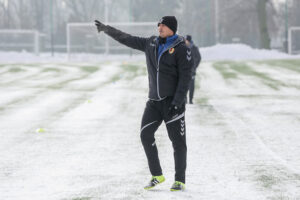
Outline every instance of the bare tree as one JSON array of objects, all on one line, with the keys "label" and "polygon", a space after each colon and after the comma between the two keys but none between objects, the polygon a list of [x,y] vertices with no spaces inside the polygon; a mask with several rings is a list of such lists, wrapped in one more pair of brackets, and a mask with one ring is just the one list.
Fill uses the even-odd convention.
[{"label": "bare tree", "polygon": [[67,0],[65,1],[67,6],[70,11],[69,21],[74,22],[87,22],[91,21],[96,18],[99,18],[99,16],[103,15],[104,7],[104,1],[92,0]]},{"label": "bare tree", "polygon": [[4,2],[0,1],[0,28],[10,28],[10,12],[8,4],[6,6]]},{"label": "bare tree", "polygon": [[44,0],[31,0],[32,16],[32,17],[34,20],[34,28],[35,28],[40,31],[43,31],[44,25],[44,10],[45,12],[44,5]]},{"label": "bare tree", "polygon": [[268,1],[269,0],[257,0],[257,11],[259,28],[260,38],[260,47],[266,49],[270,49],[270,38],[267,23],[267,16],[266,5]]}]

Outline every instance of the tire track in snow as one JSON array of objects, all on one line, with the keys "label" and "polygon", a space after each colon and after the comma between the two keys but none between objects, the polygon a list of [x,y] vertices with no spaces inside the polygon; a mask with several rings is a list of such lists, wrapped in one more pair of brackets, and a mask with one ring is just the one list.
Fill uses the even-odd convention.
[{"label": "tire track in snow", "polygon": [[[18,128],[21,127],[20,131],[24,133],[28,132],[32,132],[38,127],[42,127],[46,125],[48,120],[54,120],[64,113],[76,107],[85,102],[92,91],[90,90],[87,92],[82,92],[69,95],[64,92],[60,92],[60,96],[57,91],[47,91],[47,88],[40,92],[36,92],[37,96],[32,96],[32,94],[29,96],[28,101],[23,101],[17,106],[10,109],[6,103],[6,109],[2,110],[2,113],[0,129],[3,134],[8,131],[14,127]],[[1,146],[2,149],[10,148],[10,141],[5,145]],[[10,138],[13,140],[15,134],[10,134],[7,139]],[[104,77],[109,78],[110,76],[105,73]],[[28,123],[28,118],[29,120],[31,115],[30,126]],[[98,82],[101,86],[101,81]],[[16,101],[11,102],[16,104]],[[20,143],[23,140],[19,139]],[[85,76],[86,79],[89,76]],[[97,85],[95,89],[99,86]],[[26,136],[24,138],[26,141]],[[63,88],[60,90],[63,91]],[[24,100],[24,98],[21,99]]]},{"label": "tire track in snow", "polygon": [[[212,103],[212,105],[220,114],[224,116],[225,119],[228,119],[228,123],[232,128],[238,137],[239,137],[239,133],[244,132],[248,133],[255,139],[257,144],[269,155],[275,160],[292,172],[298,174],[300,174],[300,169],[294,167],[287,163],[287,161],[283,159],[269,148],[267,146],[262,140],[255,132],[252,128],[247,125],[243,120],[225,111],[222,107],[215,103]],[[253,64],[252,65],[251,63],[251,67],[254,72],[256,68]],[[256,81],[251,79],[252,80],[248,80],[249,83]],[[240,93],[238,91],[234,93],[236,94]],[[271,75],[270,73],[268,77],[271,77],[272,73]],[[239,125],[238,127],[236,124],[237,122]],[[282,82],[285,80],[279,80]],[[215,97],[212,97],[212,101],[213,99]],[[258,72],[261,73],[263,72]]]},{"label": "tire track in snow", "polygon": [[7,65],[4,67],[9,68],[4,72],[2,73],[2,77],[3,76],[0,82],[0,86],[4,87],[16,85],[19,85],[19,81],[20,82],[23,80],[27,80],[38,77],[41,73],[43,70],[36,65],[19,65],[13,64],[15,65]]},{"label": "tire track in snow", "polygon": [[[240,142],[240,146],[237,145],[237,154],[248,163],[249,167],[245,166],[248,170],[253,172],[253,174],[248,174],[252,182],[257,188],[259,190],[266,192],[263,197],[277,198],[281,195],[286,195],[287,198],[299,196],[299,193],[293,191],[299,186],[299,169],[295,166],[292,165],[269,148],[255,132],[243,119],[238,117],[243,117],[241,112],[246,112],[239,108],[249,108],[248,102],[238,101],[234,99],[236,96],[243,95],[259,95],[266,89],[255,90],[251,87],[247,87],[249,80],[251,84],[256,84],[254,79],[246,79],[245,85],[243,87],[235,86],[239,80],[228,83],[224,82],[224,79],[209,65],[202,65],[202,71],[199,71],[204,74],[202,82],[203,86],[200,91],[208,96],[210,100],[209,102],[224,119],[226,119],[228,126],[232,129]],[[267,90],[262,95],[271,94],[279,94],[273,91]],[[235,111],[238,116],[235,116],[231,111]],[[241,170],[241,173],[249,173],[245,171]]]},{"label": "tire track in snow", "polygon": [[[22,84],[20,82],[14,83],[14,84],[18,85],[14,87],[14,89],[18,88],[18,90],[25,90],[29,88],[34,88],[34,90],[38,90],[31,93],[19,97],[16,95],[10,100],[6,100],[5,104],[0,104],[0,114],[15,105],[22,106],[21,104],[24,103],[30,103],[30,101],[33,101],[40,97],[45,95],[50,89],[57,90],[62,90],[70,84],[71,82],[76,81],[83,79],[85,79],[91,75],[91,73],[85,73],[81,76],[79,69],[74,69],[76,70],[71,70],[63,71],[63,73],[67,72],[68,76],[62,76],[62,80],[57,81],[57,77],[52,77],[50,78],[55,78],[55,81],[49,81],[52,83],[47,83],[44,85],[42,85],[38,83],[34,83],[34,85]],[[44,82],[46,82],[50,79],[40,79]],[[17,87],[19,85],[21,85],[21,88]],[[6,91],[7,90],[7,86],[5,86]],[[61,70],[61,66],[56,67],[60,67],[60,71]],[[36,74],[32,76],[36,77]],[[76,77],[74,77],[74,72],[75,74]],[[41,89],[38,88],[43,88]]]},{"label": "tire track in snow", "polygon": [[[34,166],[34,169],[39,170],[43,172],[51,171],[52,166],[55,170],[59,165],[63,171],[66,169],[70,169],[70,173],[66,172],[66,174],[61,177],[57,177],[55,181],[60,180],[65,181],[64,178],[65,176],[68,183],[60,185],[59,183],[48,182],[49,184],[53,183],[53,189],[56,192],[58,188],[58,194],[54,195],[53,199],[59,199],[55,197],[61,197],[62,194],[59,194],[62,188],[69,188],[68,184],[71,184],[74,186],[74,190],[68,189],[73,193],[83,189],[84,185],[80,185],[83,182],[88,181],[79,177],[81,176],[85,177],[91,181],[95,181],[95,175],[100,176],[98,171],[94,169],[92,170],[92,174],[88,173],[84,176],[85,175],[80,175],[80,172],[85,172],[84,169],[80,168],[80,162],[84,161],[78,159],[82,153],[82,148],[90,151],[91,155],[86,155],[84,162],[88,165],[95,162],[94,159],[95,149],[94,151],[93,146],[98,139],[106,149],[106,153],[114,153],[120,149],[118,148],[124,148],[124,146],[119,147],[117,145],[119,140],[124,145],[129,142],[127,141],[121,140],[118,138],[122,135],[110,135],[115,131],[123,132],[118,127],[121,121],[126,119],[128,117],[121,114],[114,116],[111,118],[104,113],[103,113],[107,119],[95,127],[93,119],[94,117],[101,114],[102,113],[92,112],[90,106],[102,106],[104,106],[96,102],[100,102],[104,99],[106,99],[104,105],[110,105],[114,100],[117,104],[120,98],[114,98],[114,94],[110,94],[103,97],[100,95],[104,92],[106,95],[108,91],[116,89],[113,84],[108,84],[110,76],[106,73],[102,73],[105,78],[103,80],[104,84],[97,83],[96,88],[100,89],[95,92],[96,97],[92,101],[89,107],[82,105],[72,109],[67,112],[63,115],[51,122],[48,122],[49,134],[45,133],[43,139],[39,139],[38,143],[33,143],[33,149],[37,148],[43,145],[43,144],[47,147],[48,140],[50,144],[56,145],[53,148],[49,147],[45,149],[41,149],[41,155],[37,154],[38,158],[37,160],[33,160],[30,162],[25,162],[24,166]],[[73,165],[65,164],[63,160],[58,166],[52,165],[51,161],[57,152],[57,147],[58,149],[63,148],[64,150],[60,154],[65,155],[66,150],[66,156],[74,155],[75,156],[68,157]],[[24,185],[30,185],[25,189],[34,190],[30,187],[35,187],[39,185],[43,186],[43,181],[39,179],[38,171],[36,175],[32,179],[36,184],[32,185],[29,183]],[[111,173],[105,173],[109,174],[101,178],[106,177],[106,183],[117,184],[119,183],[118,178],[113,176],[107,176]],[[80,120],[86,117],[81,115],[82,111],[88,115],[91,115],[89,119],[93,122],[90,123],[84,123]],[[71,149],[67,148],[67,143],[62,142],[52,143],[53,140],[64,140],[63,137],[67,137],[69,142],[72,142],[68,145],[72,145]],[[32,170],[24,168],[26,169],[20,169],[19,174],[24,174],[23,179],[28,180],[30,179],[26,175]],[[23,143],[23,146],[26,147],[31,140],[33,142],[39,138],[35,136]],[[53,196],[52,192],[42,190],[34,192],[35,195],[41,195],[41,192],[43,191],[50,196]],[[93,136],[95,134],[95,130],[100,131],[107,131],[104,135],[102,133],[101,137]],[[29,197],[33,195],[26,194],[26,190],[22,189],[19,193]],[[116,142],[115,146],[109,148],[105,143],[109,145],[112,140]],[[38,169],[41,165],[40,162],[44,162],[48,163],[50,167],[42,166],[42,168]],[[73,137],[78,139],[78,134],[85,136],[81,140],[75,141]],[[111,171],[114,172],[120,171],[119,166],[115,166],[114,171],[111,167]],[[110,106],[106,106],[109,110],[110,114],[114,115],[114,113]],[[128,128],[129,123],[121,124],[123,128]],[[121,94],[126,97],[128,93],[128,90]],[[72,120],[75,114],[79,118],[76,120]],[[79,181],[77,183],[73,183],[74,178]],[[121,154],[114,155],[124,157],[124,156],[122,152]],[[49,174],[41,174],[41,177],[47,176]],[[111,129],[112,133],[111,133],[106,130],[107,128]],[[122,177],[122,181],[124,179],[128,179],[127,175],[126,177]],[[17,187],[13,187],[14,183],[11,183],[13,189]],[[75,173],[75,177],[72,177],[73,172]],[[78,188],[76,188],[77,184],[81,186]],[[107,123],[111,121],[111,120],[115,123]],[[99,183],[94,186],[99,190],[100,189],[96,187]],[[53,174],[59,174],[59,168],[57,173]],[[94,164],[102,164],[100,162]],[[93,187],[92,183],[89,187]],[[97,112],[97,109],[92,110]],[[108,161],[113,163],[113,160]],[[95,193],[94,189],[91,190]],[[115,75],[112,72],[111,75]],[[87,129],[84,132],[84,128]],[[59,187],[55,187],[56,184]],[[109,88],[104,88],[107,86]],[[56,156],[59,158],[59,155]],[[28,157],[30,158],[30,154]],[[67,176],[71,176],[70,178]],[[92,103],[95,102],[96,104]],[[129,157],[127,156],[125,158]]]},{"label": "tire track in snow", "polygon": [[[275,160],[291,172],[300,175],[300,170],[296,167],[292,166],[285,160],[269,148],[267,146],[251,127],[250,127],[241,119],[228,112],[224,111],[221,107],[213,104],[214,108],[222,115],[223,115],[226,120],[227,118],[228,123],[233,129],[236,135],[239,135],[240,132],[250,134],[255,140],[257,145],[259,145],[264,151],[266,153]],[[238,123],[239,125],[236,124]]]},{"label": "tire track in snow", "polygon": [[[14,188],[19,190],[13,193],[17,193],[24,198],[30,198],[36,195],[45,196],[34,190],[37,185],[41,184],[43,185],[44,181],[32,177],[31,179],[28,172],[32,172],[30,169],[42,170],[45,166],[40,163],[47,163],[47,149],[49,149],[47,140],[51,139],[51,135],[46,134],[51,132],[51,127],[56,126],[57,122],[64,118],[71,110],[73,110],[86,102],[82,100],[84,95],[92,95],[93,91],[90,86],[87,91],[78,93],[80,94],[65,93],[63,87],[60,92],[61,98],[59,97],[59,92],[55,91],[51,91],[49,95],[47,92],[44,98],[38,101],[32,101],[31,105],[35,109],[30,109],[24,108],[28,103],[23,106],[23,109],[17,108],[15,113],[10,112],[10,116],[2,116],[6,119],[1,121],[5,123],[0,125],[1,135],[5,135],[7,131],[14,134],[10,134],[11,140],[7,137],[2,141],[0,154],[2,159],[0,163],[0,168],[4,170],[4,174],[0,174],[0,180],[6,182],[6,186],[0,187],[0,189],[4,189],[2,194],[6,194],[5,189],[9,188]],[[90,75],[95,79],[99,78],[99,81],[94,81],[94,90],[98,89],[106,85],[111,77],[119,71],[104,70],[104,72],[99,72],[98,75]],[[19,182],[15,179],[8,179],[13,176],[19,176],[20,179],[26,179],[39,180],[39,181],[22,189],[17,189],[18,185],[21,186]],[[48,132],[39,134],[48,136],[42,138],[47,139],[42,143],[43,140],[40,135],[32,134],[35,128],[43,125]],[[17,130],[11,130],[16,120],[20,122],[24,125]],[[25,121],[21,120],[22,114],[21,112],[30,113],[33,117],[27,116]],[[40,151],[41,149],[44,153],[42,157],[36,150]],[[85,80],[79,80],[77,82],[79,85],[81,81],[85,82]],[[52,105],[49,110],[47,107],[48,104]],[[35,163],[36,165],[43,168],[35,168]],[[3,131],[5,127],[9,129]],[[86,79],[90,79],[90,77],[86,77]],[[36,159],[32,159],[34,155]],[[114,66],[107,66],[108,68]],[[21,114],[18,118],[17,116]]]}]

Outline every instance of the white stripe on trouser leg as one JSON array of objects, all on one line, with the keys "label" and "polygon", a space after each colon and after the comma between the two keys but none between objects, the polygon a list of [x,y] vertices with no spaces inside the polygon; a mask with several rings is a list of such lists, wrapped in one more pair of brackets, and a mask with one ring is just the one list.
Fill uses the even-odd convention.
[{"label": "white stripe on trouser leg", "polygon": [[183,117],[184,117],[185,113],[182,113],[182,114],[175,118],[165,123],[168,124],[177,120]]},{"label": "white stripe on trouser leg", "polygon": [[143,130],[144,129],[149,126],[158,121],[154,121],[152,122],[147,124],[141,128],[141,134]]}]

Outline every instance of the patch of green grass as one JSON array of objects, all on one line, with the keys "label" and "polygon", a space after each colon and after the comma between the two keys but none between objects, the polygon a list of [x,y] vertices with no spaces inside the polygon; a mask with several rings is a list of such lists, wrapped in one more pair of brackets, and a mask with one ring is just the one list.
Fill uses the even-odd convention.
[{"label": "patch of green grass", "polygon": [[9,72],[13,73],[17,73],[25,71],[24,69],[16,67],[13,67],[9,69]]},{"label": "patch of green grass", "polygon": [[236,95],[236,97],[241,98],[249,99],[264,98],[264,95],[250,94],[238,94],[240,95]]},{"label": "patch of green grass", "polygon": [[122,79],[129,80],[133,79],[138,76],[144,75],[148,74],[146,72],[146,67],[142,66],[142,63],[141,65],[135,64],[122,64],[120,67],[121,71],[110,78],[111,79],[103,84],[106,84],[113,83],[117,81]]},{"label": "patch of green grass", "polygon": [[92,73],[93,73],[99,70],[99,67],[95,66],[81,66],[80,69],[85,72]]},{"label": "patch of green grass", "polygon": [[[220,72],[224,79],[235,79],[239,78],[239,75],[250,76],[260,79],[262,83],[275,90],[279,90],[280,86],[289,87],[294,87],[298,88],[298,86],[292,85],[288,85],[278,80],[274,79],[270,77],[266,74],[261,72],[256,71],[250,66],[246,63],[245,62],[227,61],[220,61],[222,62],[217,62],[213,64],[213,66],[216,70]],[[270,68],[272,66],[272,62],[284,62],[289,63],[290,68],[294,70],[300,68],[297,66],[298,62],[297,60],[286,60],[282,61],[274,60],[269,60],[267,61],[258,61],[254,63],[259,64],[266,64],[270,65]]]},{"label": "patch of green grass", "polygon": [[257,100],[264,99],[290,99],[297,98],[293,96],[281,95],[272,95],[274,94],[269,95],[255,94],[240,94],[235,96],[239,98],[252,99],[259,99]]},{"label": "patch of green grass", "polygon": [[272,187],[272,186],[276,185],[279,180],[275,177],[272,175],[260,175],[257,180],[261,183],[264,188],[271,189]]},{"label": "patch of green grass", "polygon": [[90,200],[92,198],[90,197],[75,197],[77,198],[72,198],[72,200]]},{"label": "patch of green grass", "polygon": [[238,77],[237,73],[233,72],[232,71],[228,66],[230,66],[232,62],[226,61],[221,61],[223,62],[219,62],[213,63],[213,67],[218,71],[220,72],[224,79],[237,79]]},{"label": "patch of green grass", "polygon": [[198,75],[196,75],[195,80],[195,90],[196,90],[200,89],[201,85],[201,77]]},{"label": "patch of green grass", "polygon": [[230,64],[230,68],[241,74],[248,76],[252,76],[258,78],[266,85],[275,90],[279,90],[279,86],[286,86],[285,84],[279,81],[274,79],[263,73],[255,71],[254,69],[247,64],[242,62],[233,62]]},{"label": "patch of green grass", "polygon": [[86,76],[87,78],[89,74],[86,74],[82,76],[77,78],[73,78],[68,80],[64,80],[64,81],[52,84],[53,85],[46,86],[46,88],[51,89],[61,89],[69,83],[74,82],[72,81],[82,80],[86,78]]},{"label": "patch of green grass", "polygon": [[121,66],[121,67],[123,71],[122,75],[123,74],[125,79],[130,80],[138,76],[142,76],[147,74],[146,69],[146,67],[141,64],[124,64],[122,65]]},{"label": "patch of green grass", "polygon": [[255,63],[261,64],[265,64],[269,65],[273,67],[278,67],[283,68],[300,73],[300,60],[288,59],[284,59],[286,60],[272,60],[262,61],[258,61]]},{"label": "patch of green grass", "polygon": [[195,99],[196,104],[205,105],[209,104],[208,103],[208,98],[206,97],[203,97]]},{"label": "patch of green grass", "polygon": [[111,77],[111,79],[107,82],[110,83],[115,82],[121,79],[121,76],[118,74],[115,75]]},{"label": "patch of green grass", "polygon": [[[62,88],[69,83],[73,82],[74,81],[82,80],[88,77],[90,74],[95,72],[99,70],[100,68],[97,66],[80,66],[80,69],[85,72],[86,72],[86,73],[79,77],[67,80],[57,83],[54,84],[47,87],[47,88],[52,89],[60,89]],[[55,70],[56,70],[56,68],[52,68]],[[57,70],[59,70],[58,68]]]},{"label": "patch of green grass", "polygon": [[141,66],[140,66],[133,64],[123,64],[122,67],[123,70],[129,72],[136,73]]},{"label": "patch of green grass", "polygon": [[267,76],[266,74],[255,71],[255,70],[245,63],[239,62],[233,62],[230,64],[230,68],[238,72],[239,73],[250,76],[254,76],[259,78],[262,79],[269,81],[277,81]]},{"label": "patch of green grass", "polygon": [[23,67],[30,66],[40,66],[40,64],[26,63],[12,63],[8,64],[1,64],[4,66],[19,66],[17,67],[21,66],[25,66]]},{"label": "patch of green grass", "polygon": [[281,195],[269,198],[271,200],[291,200],[291,197],[287,196],[286,196],[283,194],[281,194]]},{"label": "patch of green grass", "polygon": [[121,80],[122,76],[123,75],[119,73],[114,75],[110,78],[110,79],[102,84],[103,85],[114,83],[120,80]]},{"label": "patch of green grass", "polygon": [[45,70],[44,68],[42,72],[58,72],[61,70],[57,68],[45,68]]}]

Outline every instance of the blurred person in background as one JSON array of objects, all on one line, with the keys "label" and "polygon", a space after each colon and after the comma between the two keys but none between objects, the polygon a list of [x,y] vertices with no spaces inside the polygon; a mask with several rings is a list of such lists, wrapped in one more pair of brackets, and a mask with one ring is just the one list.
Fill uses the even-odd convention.
[{"label": "blurred person in background", "polygon": [[201,55],[199,51],[199,49],[194,43],[191,35],[186,35],[185,40],[186,45],[191,49],[192,53],[193,61],[194,61],[192,71],[192,77],[189,88],[189,103],[192,104],[193,104],[193,100],[195,84],[195,80],[197,68],[199,65],[201,61]]}]

